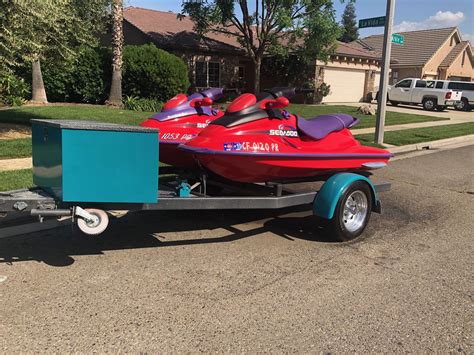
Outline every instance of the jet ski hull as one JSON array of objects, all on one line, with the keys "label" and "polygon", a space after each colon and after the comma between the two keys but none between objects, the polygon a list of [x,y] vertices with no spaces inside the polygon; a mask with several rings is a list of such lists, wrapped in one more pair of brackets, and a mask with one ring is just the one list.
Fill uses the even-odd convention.
[{"label": "jet ski hull", "polygon": [[190,155],[183,151],[178,150],[178,146],[197,136],[201,130],[208,126],[209,123],[223,115],[223,111],[206,106],[195,106],[194,103],[205,98],[213,99],[217,99],[223,96],[223,89],[217,88],[213,88],[188,96],[180,94],[169,100],[163,107],[162,111],[154,115],[142,123],[141,126],[146,127],[155,128],[159,130],[160,149],[159,156],[160,161],[166,164],[182,168],[194,169],[198,167],[197,163]]},{"label": "jet ski hull", "polygon": [[179,148],[194,155],[195,159],[204,167],[214,173],[230,180],[242,182],[264,182],[313,177],[345,171],[357,171],[384,166],[392,155],[384,149],[363,146],[355,139],[347,128],[331,132],[318,140],[313,139],[297,129],[297,116],[291,115],[287,119],[279,120],[261,119],[232,127],[227,127],[217,124],[211,124],[195,138]]}]

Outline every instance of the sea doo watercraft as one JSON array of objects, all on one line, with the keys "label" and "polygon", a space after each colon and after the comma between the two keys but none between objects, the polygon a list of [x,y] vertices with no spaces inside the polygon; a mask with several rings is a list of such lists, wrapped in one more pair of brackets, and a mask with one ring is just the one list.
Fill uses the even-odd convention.
[{"label": "sea doo watercraft", "polygon": [[326,175],[344,171],[361,171],[385,167],[392,154],[384,149],[362,146],[352,135],[349,129],[358,123],[358,119],[346,114],[334,114],[318,116],[311,119],[304,119],[285,110],[289,103],[288,97],[295,93],[295,89],[273,89],[273,92],[266,92],[257,96],[247,93],[240,96],[231,103],[223,116],[213,121],[194,138],[178,149],[191,153],[203,168],[230,180],[242,182],[261,182],[282,181],[314,177],[320,175]]},{"label": "sea doo watercraft", "polygon": [[199,93],[195,93],[189,96],[182,94],[177,95],[164,104],[162,110],[142,123],[141,126],[155,128],[159,128],[160,144],[159,158],[161,162],[178,167],[187,168],[195,167],[197,162],[188,154],[182,151],[177,150],[178,145],[184,143],[195,136],[213,120],[222,116],[224,112],[211,106],[215,101],[223,98],[227,90],[220,88],[210,88]]}]

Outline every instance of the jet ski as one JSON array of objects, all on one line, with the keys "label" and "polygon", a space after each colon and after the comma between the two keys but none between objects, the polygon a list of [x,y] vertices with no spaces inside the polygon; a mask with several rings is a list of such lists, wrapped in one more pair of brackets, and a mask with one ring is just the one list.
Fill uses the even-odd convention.
[{"label": "jet ski", "polygon": [[191,168],[196,167],[196,163],[192,156],[182,151],[177,150],[177,146],[193,138],[212,121],[217,118],[223,116],[224,112],[211,106],[214,102],[224,97],[227,92],[236,90],[226,90],[222,88],[211,88],[191,95],[179,94],[167,101],[163,106],[161,112],[154,115],[142,123],[141,126],[155,128],[159,128],[160,147],[159,158],[161,162],[178,167],[185,168]]},{"label": "jet ski", "polygon": [[215,174],[230,180],[249,183],[286,181],[316,177],[320,175],[328,175],[338,172],[358,172],[385,167],[392,154],[388,151],[378,148],[363,146],[354,138],[349,129],[358,123],[358,119],[346,114],[335,114],[323,115],[310,119],[305,119],[284,110],[289,104],[288,97],[295,93],[295,89],[287,88],[264,93],[258,96],[247,93],[236,98],[228,107],[224,115],[214,120],[194,138],[178,148],[182,151],[192,153],[201,166]]}]

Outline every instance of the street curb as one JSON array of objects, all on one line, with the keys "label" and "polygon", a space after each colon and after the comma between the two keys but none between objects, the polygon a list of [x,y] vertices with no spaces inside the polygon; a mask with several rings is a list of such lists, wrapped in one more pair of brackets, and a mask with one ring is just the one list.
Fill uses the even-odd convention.
[{"label": "street curb", "polygon": [[427,142],[423,142],[409,145],[401,146],[390,148],[387,149],[395,155],[405,153],[416,151],[427,150],[444,147],[448,146],[455,145],[459,147],[466,146],[474,144],[474,134],[470,135],[451,138],[433,141]]}]

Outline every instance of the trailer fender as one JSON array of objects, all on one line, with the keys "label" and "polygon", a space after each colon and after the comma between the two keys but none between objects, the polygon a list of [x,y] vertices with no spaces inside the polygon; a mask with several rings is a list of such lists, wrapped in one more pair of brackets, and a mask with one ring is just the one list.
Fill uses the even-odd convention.
[{"label": "trailer fender", "polygon": [[345,190],[355,182],[358,181],[364,181],[370,186],[372,194],[372,210],[375,212],[380,213],[381,209],[381,205],[376,193],[375,187],[369,179],[365,176],[353,173],[339,173],[330,177],[323,185],[317,194],[313,203],[313,214],[326,219],[332,219],[338,202]]}]

